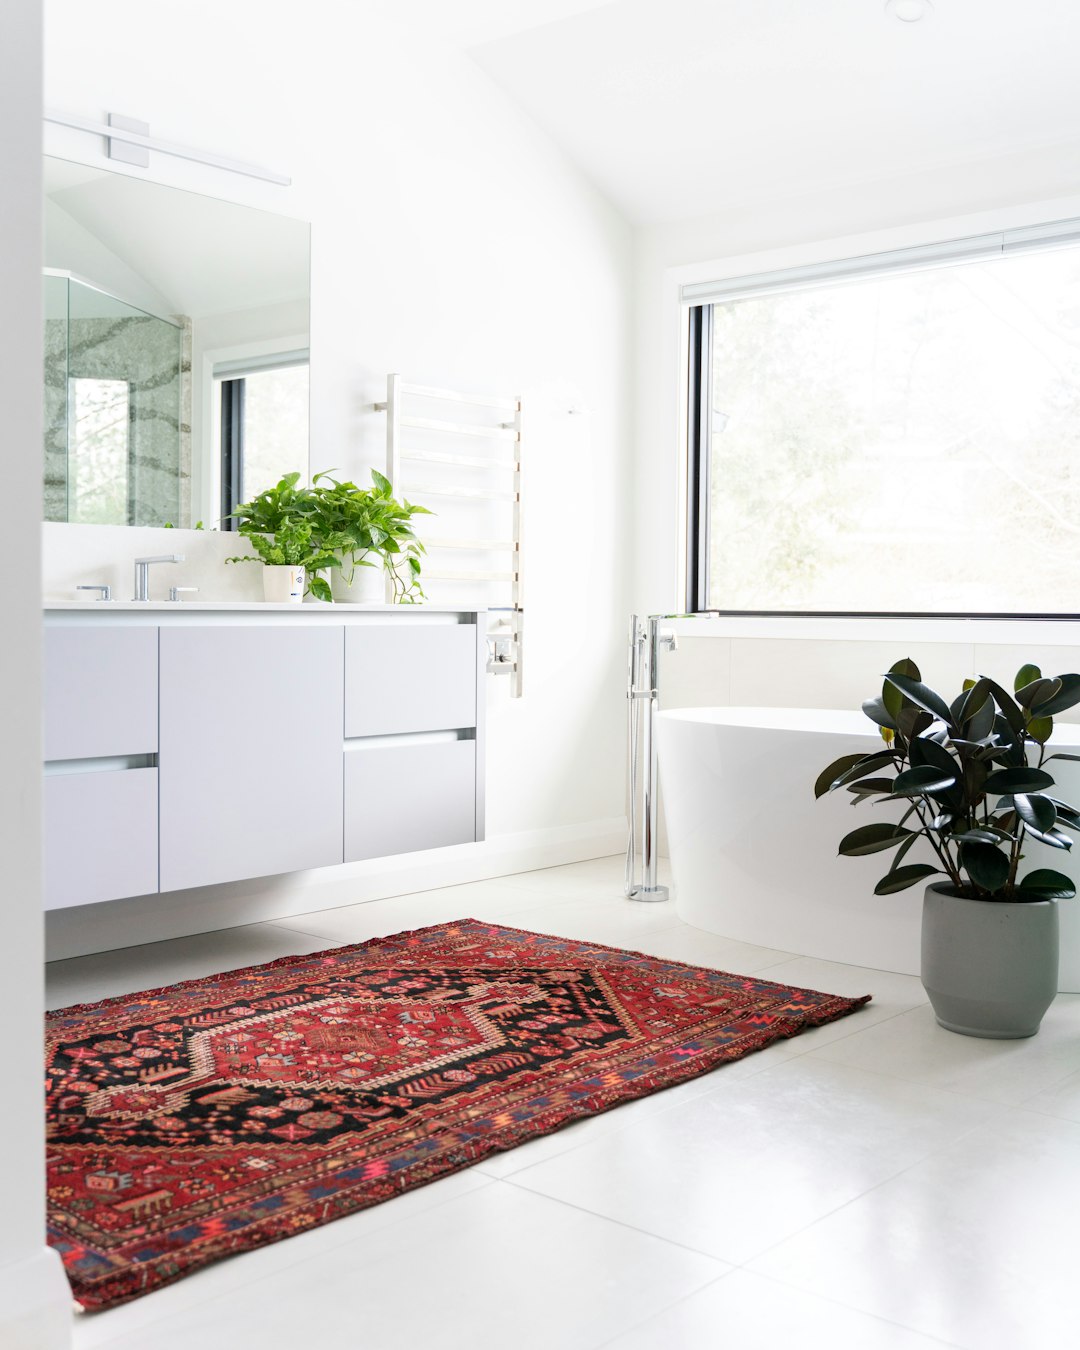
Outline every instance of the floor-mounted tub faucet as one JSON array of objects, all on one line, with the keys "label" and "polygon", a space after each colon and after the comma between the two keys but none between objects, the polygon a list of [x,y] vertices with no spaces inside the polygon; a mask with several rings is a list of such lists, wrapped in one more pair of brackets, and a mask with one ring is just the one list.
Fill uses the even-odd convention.
[{"label": "floor-mounted tub faucet", "polygon": [[[656,722],[659,705],[659,657],[661,650],[677,651],[677,635],[672,631],[661,631],[660,624],[665,617],[682,617],[654,615],[644,618],[633,614],[630,624],[628,677],[627,683],[630,797],[628,846],[626,860],[625,893],[629,899],[640,901],[666,901],[669,897],[669,889],[657,881],[658,824]],[[636,815],[638,801],[639,759],[641,763],[641,802],[640,829],[643,878],[638,882],[635,875],[638,844]],[[645,703],[643,720],[639,715],[639,702]],[[643,753],[639,756],[639,736]]]},{"label": "floor-mounted tub faucet", "polygon": [[160,563],[179,563],[185,561],[185,555],[173,554],[139,558],[134,561],[135,575],[133,600],[137,602],[149,602],[149,565]]}]

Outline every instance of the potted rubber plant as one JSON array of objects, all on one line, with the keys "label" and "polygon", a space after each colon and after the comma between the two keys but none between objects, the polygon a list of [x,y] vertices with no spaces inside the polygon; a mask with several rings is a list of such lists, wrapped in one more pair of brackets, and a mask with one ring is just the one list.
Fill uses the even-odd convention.
[{"label": "potted rubber plant", "polygon": [[340,481],[324,470],[313,477],[314,525],[315,537],[321,550],[334,555],[339,563],[331,575],[331,589],[335,600],[354,603],[374,603],[384,599],[386,577],[390,578],[395,602],[414,602],[425,598],[420,586],[421,558],[425,550],[413,531],[412,518],[420,514],[432,514],[424,507],[395,499],[390,481],[376,470],[371,470],[372,487],[361,487],[350,481]]},{"label": "potted rubber plant", "polygon": [[255,553],[226,559],[229,563],[253,561],[263,563],[264,600],[271,602],[301,602],[307,592],[324,601],[332,601],[331,585],[318,573],[340,566],[340,557],[322,547],[316,527],[317,498],[312,489],[298,486],[301,475],[295,472],[284,476],[276,485],[237,507],[230,515],[238,521],[238,533],[244,538]]},{"label": "potted rubber plant", "polygon": [[[842,837],[838,851],[847,857],[892,851],[892,864],[874,892],[886,896],[926,881],[922,927],[922,981],[940,1025],[961,1034],[1004,1039],[1034,1035],[1058,988],[1058,901],[1076,895],[1073,880],[1041,862],[1072,847],[1071,833],[1080,830],[1080,810],[1057,797],[1049,763],[1080,758],[1050,748],[1054,716],[1080,703],[1080,673],[1045,678],[1036,665],[1024,665],[1017,674],[1012,695],[988,677],[965,681],[961,694],[950,703],[923,683],[915,662],[905,658],[888,671],[881,696],[864,702],[863,711],[881,729],[882,749],[843,756],[821,772],[814,795],[846,790],[855,804],[896,806],[900,818],[863,824]],[[904,861],[917,846],[929,861]]]}]

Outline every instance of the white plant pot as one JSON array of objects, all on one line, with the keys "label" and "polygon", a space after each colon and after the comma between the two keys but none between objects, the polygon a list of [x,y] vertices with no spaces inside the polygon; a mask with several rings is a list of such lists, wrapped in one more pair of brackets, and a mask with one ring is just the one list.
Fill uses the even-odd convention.
[{"label": "white plant pot", "polygon": [[264,565],[262,569],[264,600],[269,603],[302,603],[304,596],[306,575],[304,568],[284,565]]},{"label": "white plant pot", "polygon": [[386,602],[386,574],[381,566],[358,566],[352,572],[351,579],[347,581],[341,569],[333,569],[331,577],[331,587],[335,602],[359,604],[378,604]]}]

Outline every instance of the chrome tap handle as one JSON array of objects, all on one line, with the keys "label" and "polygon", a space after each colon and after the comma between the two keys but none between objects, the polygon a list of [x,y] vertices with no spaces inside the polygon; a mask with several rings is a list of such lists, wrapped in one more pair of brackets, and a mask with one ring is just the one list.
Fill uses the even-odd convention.
[{"label": "chrome tap handle", "polygon": [[169,590],[169,602],[180,602],[180,596],[185,593],[198,593],[199,587],[184,587],[172,586]]},{"label": "chrome tap handle", "polygon": [[185,555],[173,554],[171,555],[160,555],[135,559],[135,579],[133,600],[137,602],[149,602],[149,566],[158,563],[179,563],[185,561]]},{"label": "chrome tap handle", "polygon": [[112,600],[112,589],[110,584],[80,584],[74,588],[78,590],[99,591],[98,601],[107,602]]}]

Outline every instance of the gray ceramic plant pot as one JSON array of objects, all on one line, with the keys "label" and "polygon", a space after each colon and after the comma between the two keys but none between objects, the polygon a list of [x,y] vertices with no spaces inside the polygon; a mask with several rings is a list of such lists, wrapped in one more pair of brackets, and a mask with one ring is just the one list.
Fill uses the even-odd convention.
[{"label": "gray ceramic plant pot", "polygon": [[1000,902],[966,899],[951,894],[948,883],[937,883],[926,888],[922,927],[921,979],[940,1025],[963,1035],[1000,1039],[1024,1038],[1037,1034],[1042,1017],[1057,994],[1059,953],[1058,909],[1056,901]]}]

